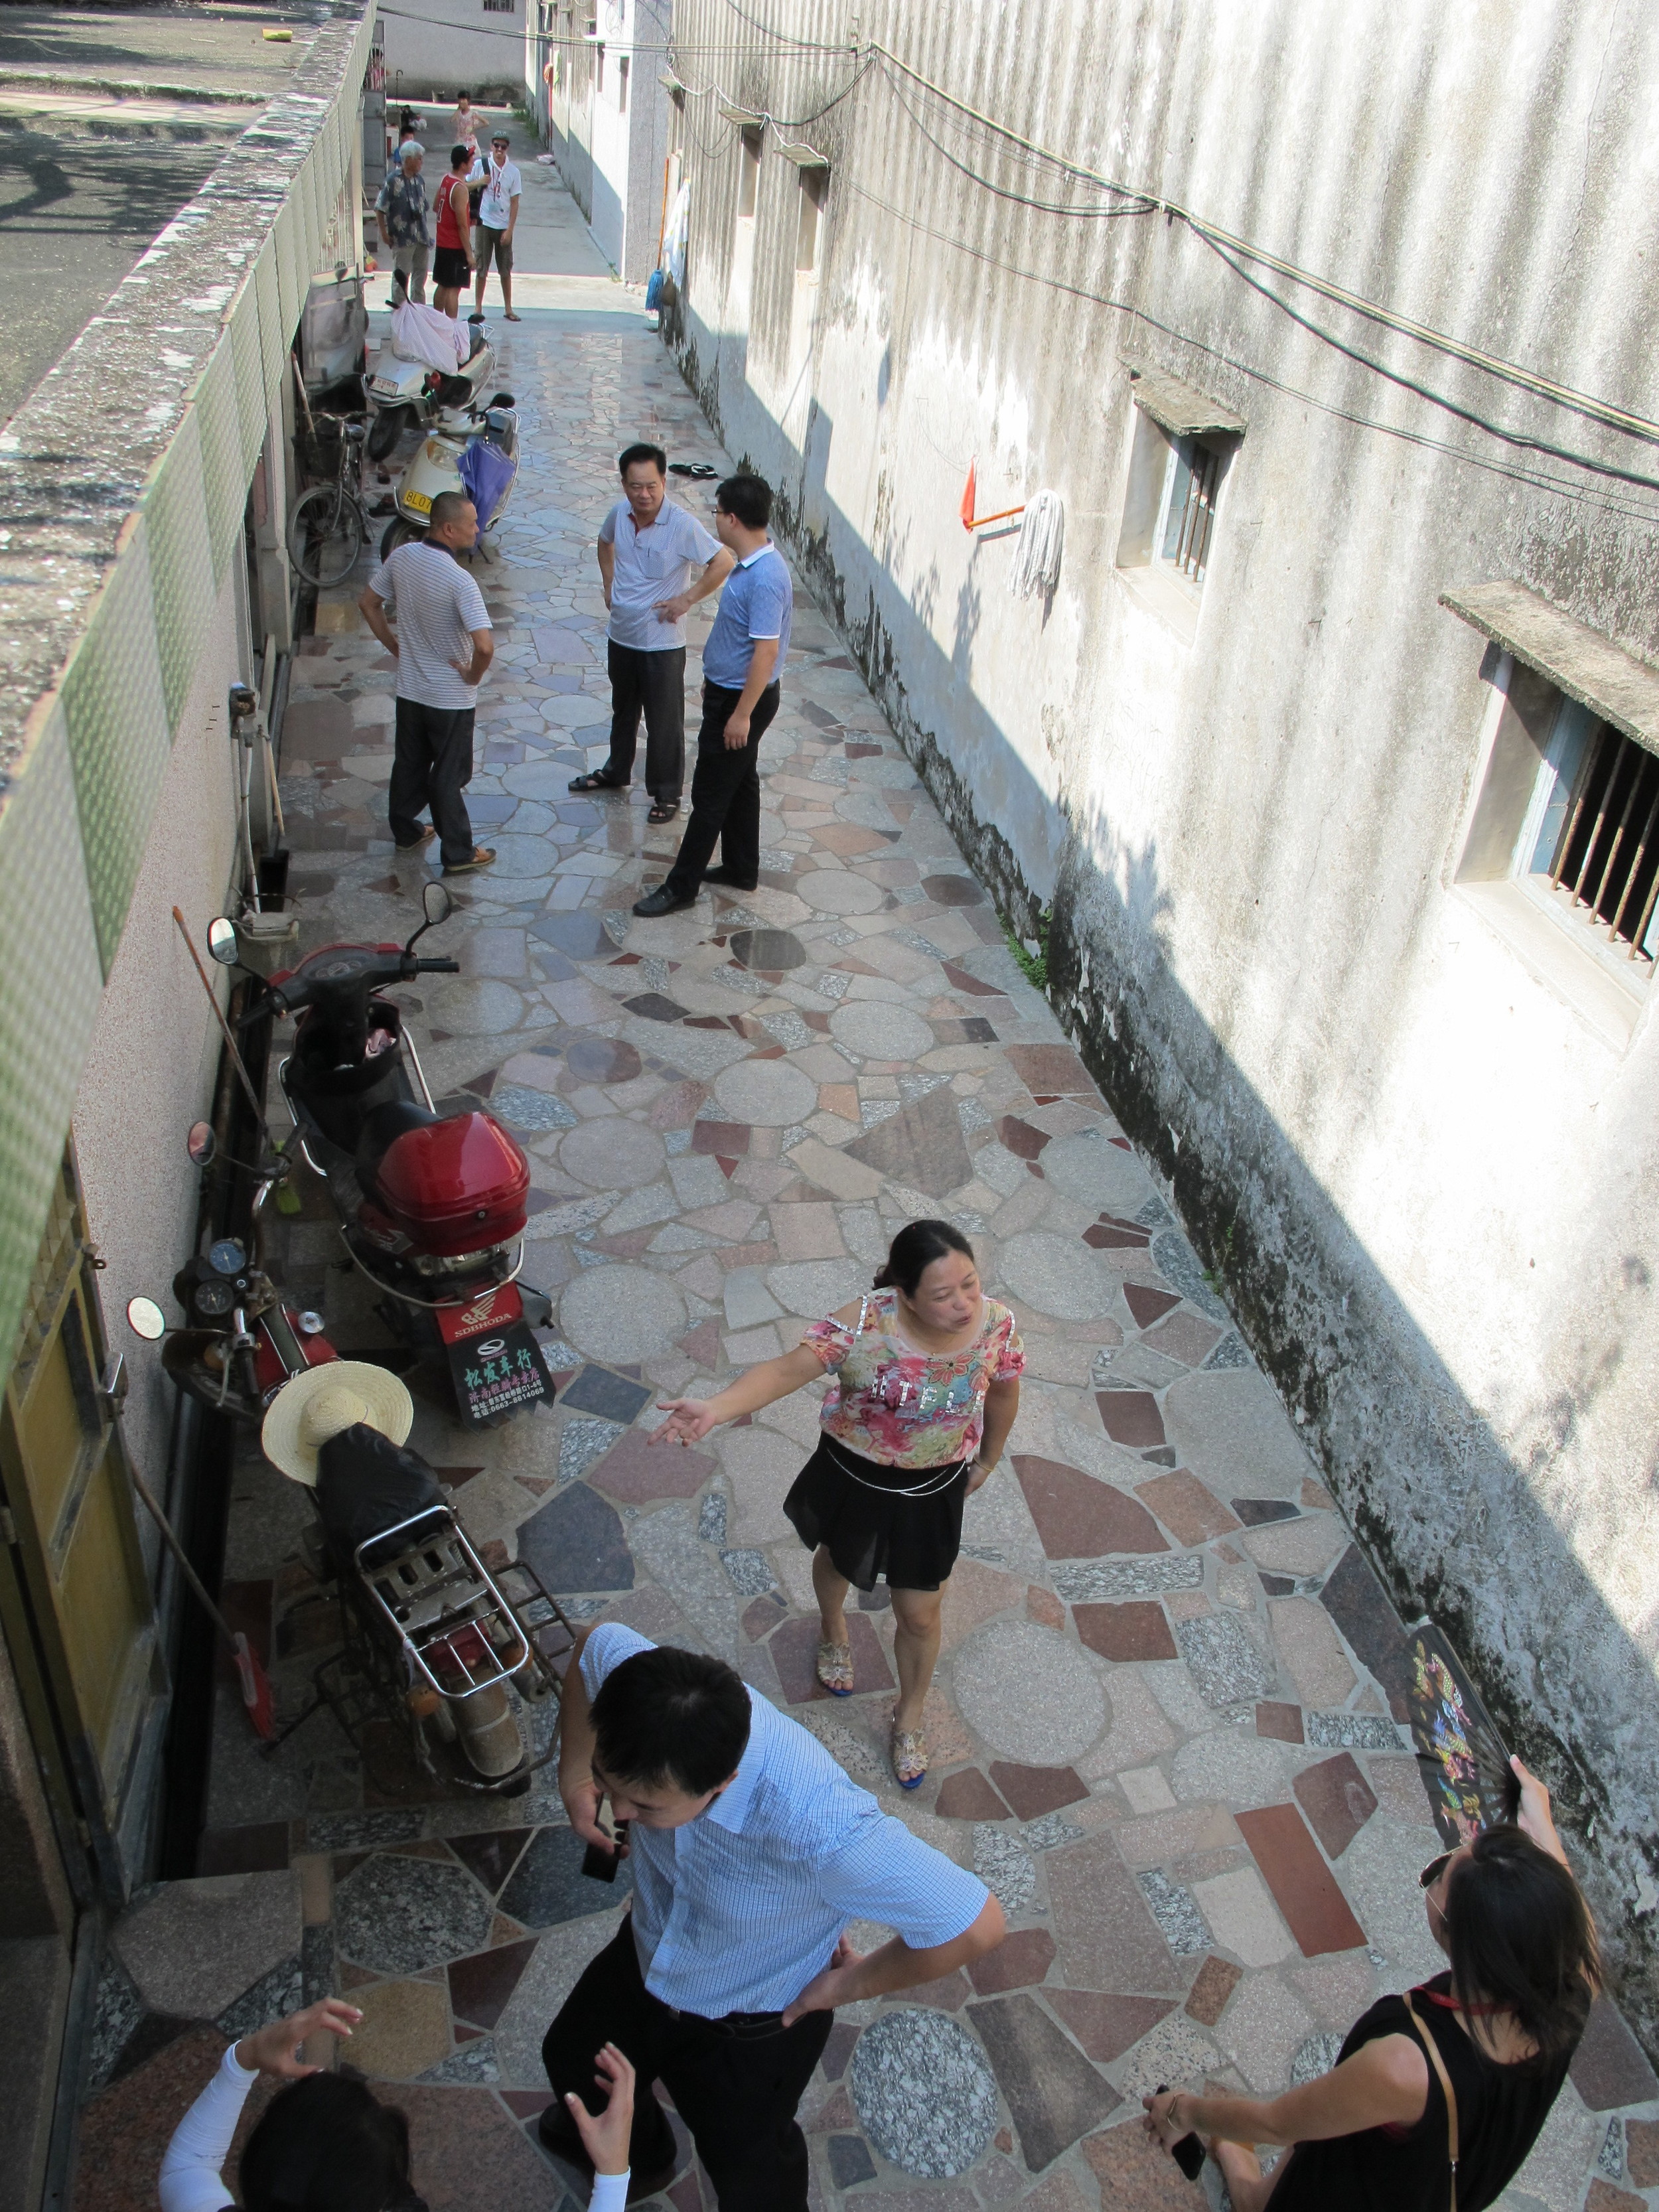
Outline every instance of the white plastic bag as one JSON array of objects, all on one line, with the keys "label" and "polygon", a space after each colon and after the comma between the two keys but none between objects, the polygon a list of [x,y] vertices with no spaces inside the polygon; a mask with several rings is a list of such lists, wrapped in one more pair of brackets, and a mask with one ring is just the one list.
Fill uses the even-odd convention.
[{"label": "white plastic bag", "polygon": [[406,300],[392,311],[392,351],[403,359],[417,361],[446,374],[453,374],[467,362],[471,336],[466,325],[425,305]]}]

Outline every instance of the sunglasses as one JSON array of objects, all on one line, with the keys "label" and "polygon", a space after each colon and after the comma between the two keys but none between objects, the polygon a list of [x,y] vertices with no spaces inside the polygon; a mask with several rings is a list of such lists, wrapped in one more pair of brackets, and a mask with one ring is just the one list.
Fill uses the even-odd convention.
[{"label": "sunglasses", "polygon": [[1437,1856],[1422,1869],[1418,1878],[1420,1888],[1426,1892],[1438,1881],[1455,1853],[1447,1852]]}]

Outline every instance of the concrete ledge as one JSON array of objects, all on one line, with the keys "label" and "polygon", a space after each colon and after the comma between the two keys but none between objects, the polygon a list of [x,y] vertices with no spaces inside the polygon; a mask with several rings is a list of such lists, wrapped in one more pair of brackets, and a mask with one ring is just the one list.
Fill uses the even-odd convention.
[{"label": "concrete ledge", "polygon": [[1243,417],[1209,394],[1180,379],[1126,356],[1123,361],[1132,377],[1131,398],[1159,425],[1174,437],[1224,434],[1243,437],[1248,426]]},{"label": "concrete ledge", "polygon": [[1516,657],[1549,678],[1564,692],[1655,754],[1659,754],[1659,672],[1517,582],[1504,580],[1442,592],[1439,603]]}]

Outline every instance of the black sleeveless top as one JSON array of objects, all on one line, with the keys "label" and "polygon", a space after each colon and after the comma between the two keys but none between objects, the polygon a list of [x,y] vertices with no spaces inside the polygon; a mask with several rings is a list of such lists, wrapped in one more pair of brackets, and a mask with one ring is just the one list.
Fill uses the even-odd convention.
[{"label": "black sleeveless top", "polygon": [[[1379,2128],[1295,2146],[1282,2160],[1267,2203],[1272,2212],[1447,2212],[1450,2191],[1447,2112],[1437,2074],[1425,2054],[1429,2074],[1427,2106],[1416,2125]],[[1498,2064],[1478,2051],[1452,2012],[1413,1990],[1416,2013],[1440,2051],[1457,2101],[1459,2127],[1458,2212],[1480,2212],[1500,2195],[1528,2155],[1565,2077],[1571,2051],[1538,2063]],[[1340,2060],[1385,2035],[1404,2033],[1420,2044],[1402,1996],[1383,1996],[1357,2021],[1342,2044]],[[1427,1991],[1449,1995],[1449,1972],[1421,1986]]]}]

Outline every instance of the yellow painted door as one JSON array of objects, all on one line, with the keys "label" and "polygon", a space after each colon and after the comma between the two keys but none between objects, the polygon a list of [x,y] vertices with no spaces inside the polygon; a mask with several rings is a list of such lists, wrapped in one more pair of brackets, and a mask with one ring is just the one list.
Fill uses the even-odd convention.
[{"label": "yellow painted door", "polygon": [[[0,1611],[20,1677],[31,1664],[40,1678],[26,1700],[56,1809],[90,1857],[95,1886],[118,1896],[127,1885],[115,1840],[145,1724],[165,1686],[154,1613],[119,1432],[103,1389],[106,1348],[70,1155],[40,1253],[0,1416],[0,1485],[3,1486],[10,1572],[0,1580]],[[43,1722],[52,1741],[40,1742]]]}]

